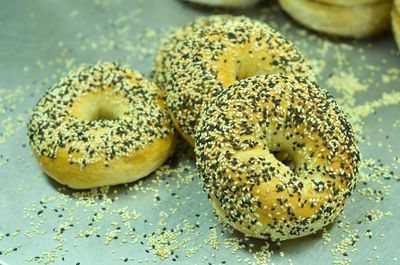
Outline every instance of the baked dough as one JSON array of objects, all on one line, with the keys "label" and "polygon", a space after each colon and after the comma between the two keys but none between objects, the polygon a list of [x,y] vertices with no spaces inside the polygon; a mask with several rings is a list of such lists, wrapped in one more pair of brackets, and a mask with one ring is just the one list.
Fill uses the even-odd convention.
[{"label": "baked dough", "polygon": [[125,68],[115,63],[100,63],[95,65],[84,65],[73,71],[48,90],[35,107],[28,123],[28,135],[33,153],[44,171],[55,180],[72,188],[81,189],[131,182],[146,176],[159,167],[171,154],[174,148],[174,130],[166,108],[162,94],[157,86],[147,80],[139,73]]},{"label": "baked dough", "polygon": [[340,6],[355,6],[371,4],[375,3],[384,2],[388,0],[313,0],[311,1],[315,1],[331,5]]},{"label": "baked dough", "polygon": [[392,29],[395,40],[399,49],[400,49],[400,0],[395,0],[394,3],[391,13]]},{"label": "baked dough", "polygon": [[[347,37],[354,37],[359,38],[375,34],[385,30],[390,27],[390,11],[392,7],[392,1],[390,0],[354,5],[335,5],[313,0],[279,0],[283,9],[299,23],[316,31],[336,35]],[[352,1],[347,2],[352,3]]]},{"label": "baked dough", "polygon": [[181,30],[176,31],[162,49],[157,57],[156,67],[154,71],[154,77],[158,85],[164,89],[167,96],[167,104],[172,114],[172,118],[176,127],[187,141],[194,145],[193,137],[195,133],[199,117],[209,101],[225,88],[233,84],[238,80],[251,76],[269,73],[278,73],[314,79],[313,73],[305,58],[297,48],[280,34],[262,22],[242,16],[237,17],[223,15],[200,19],[200,27],[189,24],[189,30],[186,26]]},{"label": "baked dough", "polygon": [[185,1],[203,5],[215,6],[226,7],[241,7],[250,5],[254,4],[259,1],[257,0],[185,0]]},{"label": "baked dough", "polygon": [[225,221],[248,236],[276,241],[299,237],[314,233],[334,220],[340,213],[355,187],[359,161],[359,155],[353,131],[345,116],[333,98],[314,84],[304,79],[279,75],[266,75],[242,79],[219,94],[209,105],[199,124],[195,148],[196,162],[204,188],[217,212]]}]

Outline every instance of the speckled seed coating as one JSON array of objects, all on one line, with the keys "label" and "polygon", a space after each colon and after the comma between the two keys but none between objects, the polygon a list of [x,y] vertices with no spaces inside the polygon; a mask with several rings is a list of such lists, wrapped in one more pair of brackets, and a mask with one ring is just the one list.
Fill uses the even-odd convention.
[{"label": "speckled seed coating", "polygon": [[165,108],[164,99],[156,85],[148,81],[139,73],[125,68],[116,63],[105,62],[94,65],[83,65],[69,74],[48,90],[35,107],[28,123],[28,134],[32,150],[45,172],[56,180],[73,188],[85,188],[129,182],[145,176],[163,163],[173,150],[173,130],[170,119]]},{"label": "speckled seed coating", "polygon": [[[223,91],[209,106],[199,124],[195,150],[197,164],[204,187],[217,211],[225,221],[248,236],[273,240],[284,240],[307,235],[315,232],[331,222],[338,216],[355,187],[359,161],[359,154],[351,125],[347,121],[345,116],[332,97],[312,83],[303,79],[278,75],[267,75],[244,79]],[[289,161],[293,164],[291,169]]]},{"label": "speckled seed coating", "polygon": [[314,79],[311,68],[306,62],[304,57],[295,46],[278,33],[262,22],[241,16],[237,17],[223,15],[199,19],[174,34],[165,45],[157,59],[155,72],[155,78],[160,86],[165,89],[167,97],[167,105],[171,112],[174,123],[183,136],[194,146],[193,138],[201,111],[209,101],[225,88],[239,80],[250,76],[269,73],[280,73]]},{"label": "speckled seed coating", "polygon": [[163,88],[167,86],[168,79],[170,78],[170,70],[172,61],[176,55],[175,49],[178,44],[186,39],[192,33],[203,28],[219,24],[228,22],[233,17],[229,15],[215,15],[208,17],[200,17],[190,22],[183,27],[174,29],[163,42],[154,62],[153,78],[156,84]]}]

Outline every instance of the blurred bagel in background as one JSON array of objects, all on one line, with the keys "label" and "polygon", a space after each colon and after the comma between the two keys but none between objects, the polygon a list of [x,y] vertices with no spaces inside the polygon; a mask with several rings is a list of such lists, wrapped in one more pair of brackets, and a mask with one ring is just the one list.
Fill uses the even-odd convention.
[{"label": "blurred bagel in background", "polygon": [[317,1],[323,3],[329,4],[329,5],[348,6],[354,6],[371,4],[381,2],[386,2],[389,0],[314,0],[312,1]]},{"label": "blurred bagel in background", "polygon": [[392,27],[393,34],[397,44],[397,45],[400,50],[400,0],[395,0],[394,3],[391,13]]},{"label": "blurred bagel in background", "polygon": [[379,33],[389,28],[390,24],[390,13],[393,4],[393,0],[347,0],[336,0],[332,1],[328,0],[278,0],[282,7],[292,18],[301,24],[313,30],[320,32],[346,37],[351,37],[360,38]]},{"label": "blurred bagel in background", "polygon": [[227,7],[241,7],[250,5],[254,4],[258,2],[258,0],[184,0],[184,1],[192,3],[194,3],[202,5],[214,6]]}]

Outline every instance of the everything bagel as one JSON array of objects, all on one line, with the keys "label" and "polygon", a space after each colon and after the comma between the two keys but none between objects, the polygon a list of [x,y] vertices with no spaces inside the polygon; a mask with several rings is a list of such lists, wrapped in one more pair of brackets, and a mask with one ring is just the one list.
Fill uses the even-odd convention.
[{"label": "everything bagel", "polygon": [[312,83],[304,79],[279,75],[267,75],[242,79],[222,92],[210,103],[199,124],[195,142],[196,162],[204,188],[217,212],[225,221],[248,236],[269,239],[274,241],[295,238],[313,233],[330,223],[338,216],[355,187],[359,161],[359,153],[351,126],[333,98]]},{"label": "everything bagel", "polygon": [[172,152],[174,147],[174,130],[164,105],[163,97],[158,87],[144,78],[141,74],[127,69],[115,63],[100,63],[92,66],[82,66],[65,77],[47,91],[45,95],[40,99],[31,116],[28,125],[28,135],[33,153],[44,171],[51,177],[61,183],[77,189],[82,189],[106,185],[112,185],[134,181],[147,175],[160,166],[169,156]]},{"label": "everything bagel", "polygon": [[209,101],[225,88],[233,84],[238,80],[251,76],[269,73],[280,73],[314,79],[312,71],[301,52],[280,34],[261,22],[245,17],[224,16],[213,16],[197,20],[201,26],[192,26],[197,24],[192,23],[180,30],[176,31],[162,49],[157,59],[154,76],[158,83],[166,92],[167,104],[172,114],[172,119],[175,125],[187,141],[194,145],[193,139],[202,110]]}]

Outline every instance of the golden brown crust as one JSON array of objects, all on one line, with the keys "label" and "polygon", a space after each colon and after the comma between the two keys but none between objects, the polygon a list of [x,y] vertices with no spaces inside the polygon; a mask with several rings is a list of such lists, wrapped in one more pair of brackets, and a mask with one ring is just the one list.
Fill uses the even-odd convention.
[{"label": "golden brown crust", "polygon": [[347,199],[353,191],[358,173],[359,155],[353,131],[345,116],[331,96],[312,83],[304,79],[277,75],[265,75],[241,80],[220,93],[208,107],[200,122],[195,140],[196,163],[204,186],[220,216],[238,230],[249,236],[274,240],[282,240],[299,237],[315,232],[331,222],[342,210]]},{"label": "golden brown crust", "polygon": [[297,48],[277,32],[270,28],[264,23],[241,16],[237,17],[222,15],[199,19],[173,34],[164,45],[157,57],[154,74],[154,78],[162,88],[166,91],[168,107],[173,115],[174,123],[188,141],[193,144],[193,138],[199,117],[206,104],[221,91],[238,80],[250,76],[269,73],[281,73],[314,79],[311,68]]},{"label": "golden brown crust", "polygon": [[59,150],[56,159],[52,159],[46,156],[40,156],[34,150],[34,154],[44,172],[60,183],[75,189],[84,189],[108,185],[113,185],[131,182],[144,177],[148,175],[162,165],[165,161],[173,152],[175,142],[173,133],[163,138],[157,140],[145,148],[134,152],[130,155],[114,159],[108,162],[108,166],[104,167],[104,161],[100,161],[94,164],[89,164],[82,168],[77,163],[67,164],[68,158],[67,148]]},{"label": "golden brown crust", "polygon": [[307,0],[279,0],[283,9],[298,22],[311,29],[317,31],[330,34],[347,37],[354,37],[358,38],[373,35],[389,28],[390,22],[390,18],[389,14],[392,6],[392,1],[388,0],[364,4],[348,6],[336,5],[329,3],[323,3],[319,1]]},{"label": "golden brown crust", "polygon": [[164,162],[173,151],[174,143],[174,134],[161,92],[156,86],[144,78],[141,74],[126,69],[115,63],[100,63],[92,66],[82,66],[68,75],[51,88],[47,92],[40,100],[34,110],[28,124],[28,134],[32,150],[40,165],[47,174],[61,183],[77,189],[81,189],[107,185],[112,185],[134,181],[149,174]]}]

